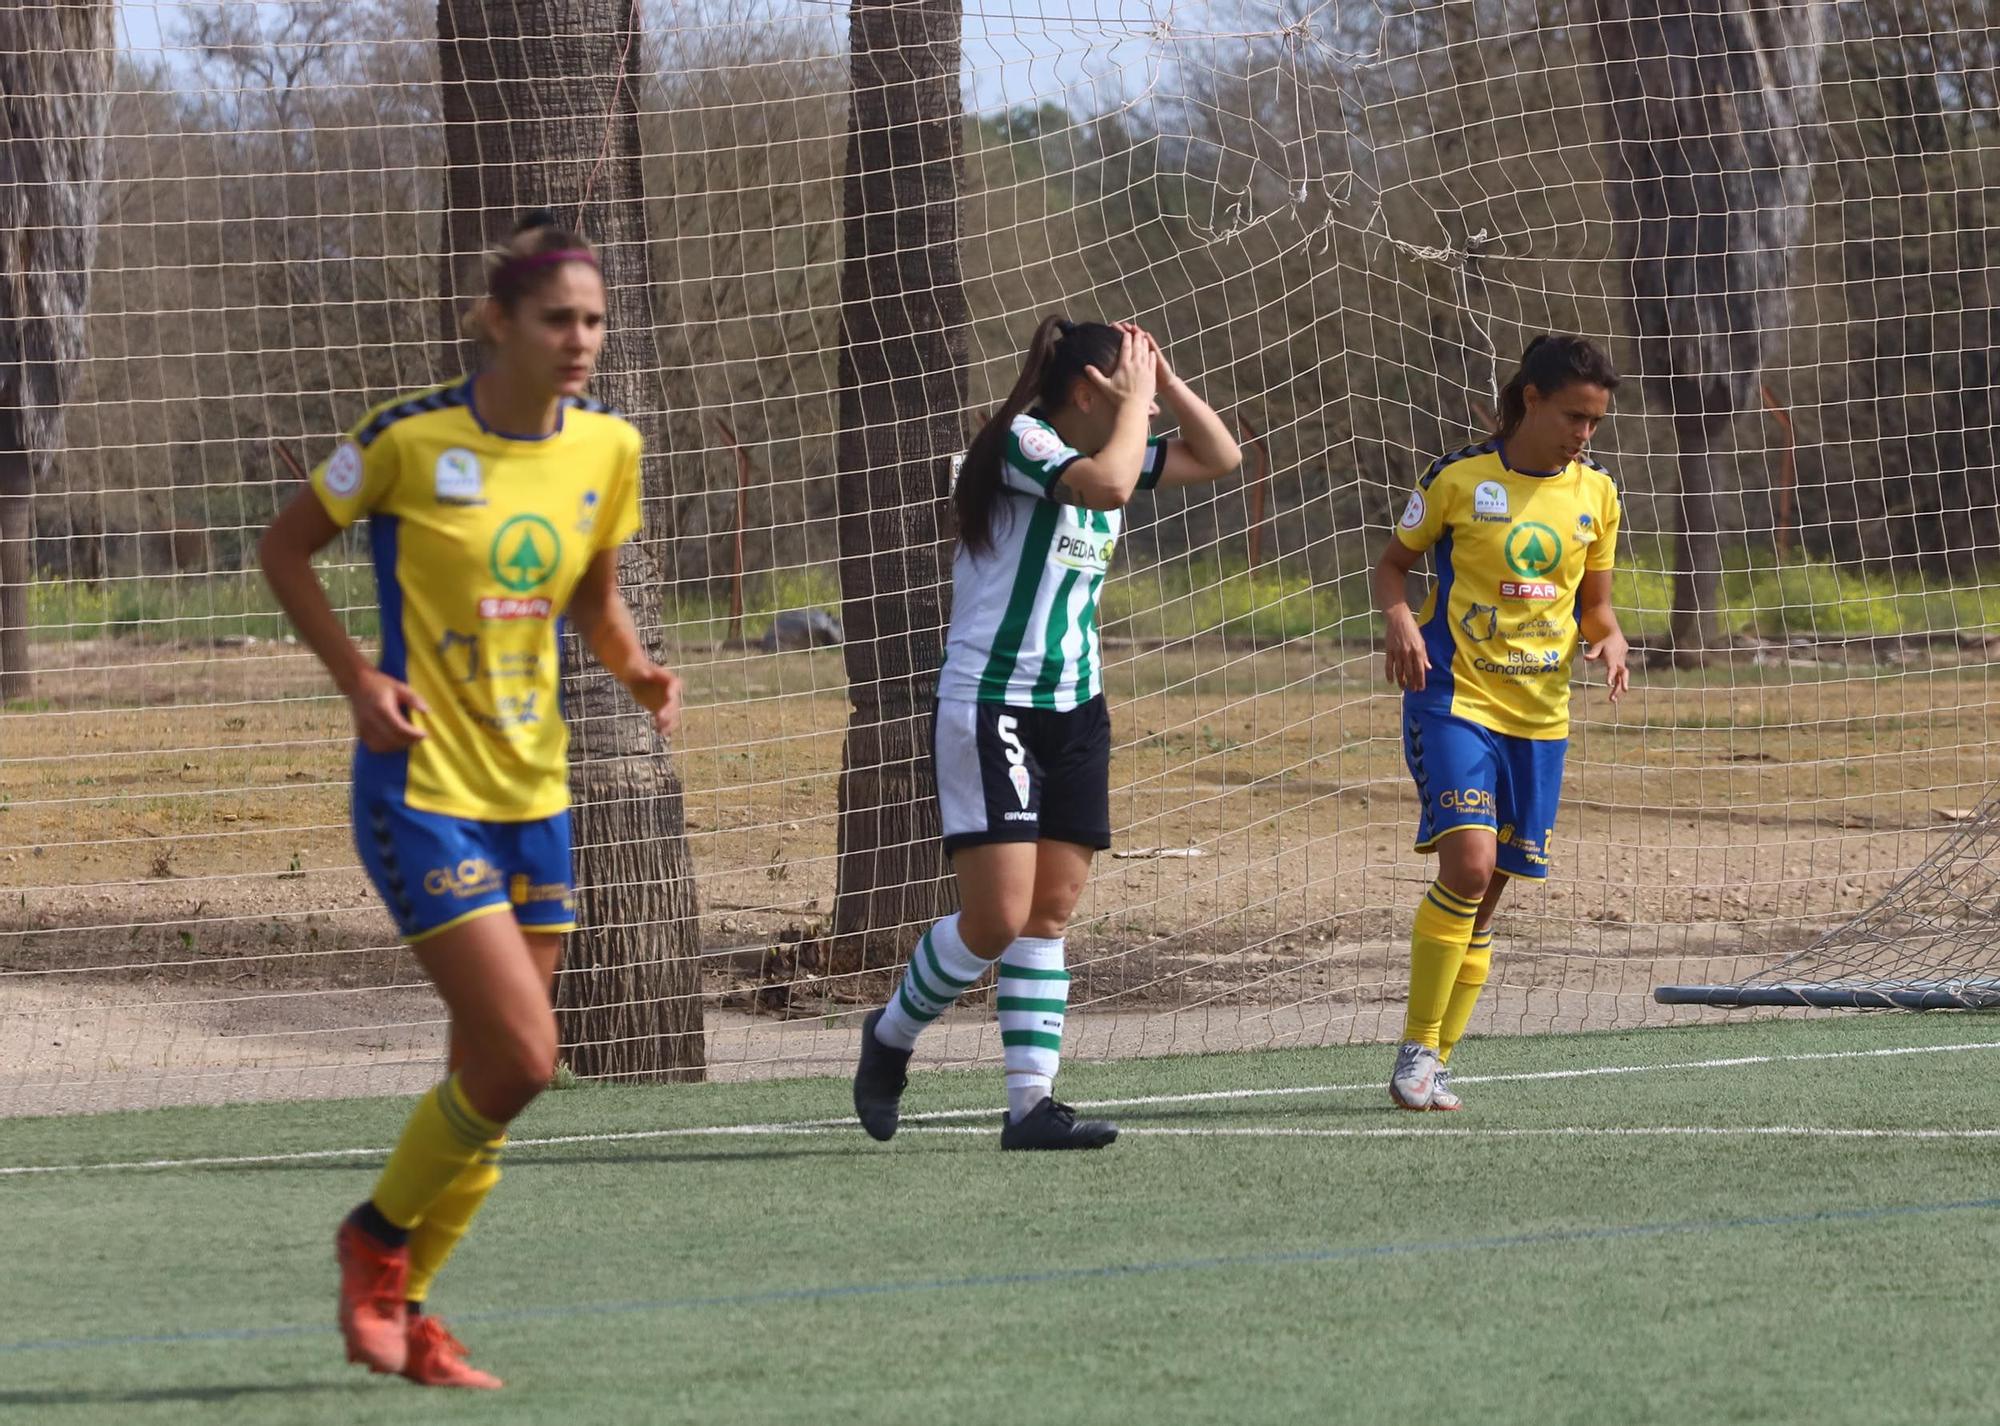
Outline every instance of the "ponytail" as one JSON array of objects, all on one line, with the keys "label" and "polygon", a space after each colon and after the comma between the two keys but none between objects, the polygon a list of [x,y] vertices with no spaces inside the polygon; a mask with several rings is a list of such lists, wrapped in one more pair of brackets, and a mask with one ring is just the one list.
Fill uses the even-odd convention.
[{"label": "ponytail", "polygon": [[1519,367],[1499,395],[1500,417],[1495,434],[1503,442],[1515,433],[1526,414],[1525,391],[1531,384],[1545,399],[1572,384],[1592,384],[1613,392],[1622,382],[1605,351],[1587,338],[1575,335],[1543,334],[1532,340],[1523,353]]},{"label": "ponytail", "polygon": [[1067,403],[1075,382],[1093,365],[1106,376],[1115,368],[1123,342],[1118,329],[1099,323],[1072,323],[1057,314],[1044,318],[1031,337],[1022,370],[1007,398],[981,427],[969,445],[959,470],[954,496],[960,543],[977,554],[992,550],[994,543],[994,519],[1001,486],[1005,444],[1014,420],[1038,401],[1046,411],[1055,411]]}]

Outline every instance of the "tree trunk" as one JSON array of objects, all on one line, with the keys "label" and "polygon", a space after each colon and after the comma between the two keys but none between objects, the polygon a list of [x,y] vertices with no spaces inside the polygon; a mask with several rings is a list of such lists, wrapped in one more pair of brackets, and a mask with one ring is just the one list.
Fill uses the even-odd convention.
[{"label": "tree trunk", "polygon": [[63,443],[65,402],[85,352],[85,316],[98,235],[98,206],[113,45],[111,0],[74,0],[70,4],[0,6],[0,701],[27,697],[34,687],[29,659],[29,597],[34,569],[32,488]]},{"label": "tree trunk", "polygon": [[1760,0],[1596,0],[1594,32],[1603,62],[1597,69],[1611,119],[1606,191],[1627,279],[1640,382],[1672,413],[1679,445],[1680,490],[1671,655],[1677,666],[1700,665],[1722,640],[1716,606],[1720,550],[1712,465],[1714,446],[1737,412],[1757,410],[1765,364],[1786,325],[1791,254],[1805,232],[1810,169],[1807,139],[1819,116],[1819,60],[1831,8],[1822,0],[1772,5]]},{"label": "tree trunk", "polygon": [[1677,667],[1695,667],[1705,661],[1709,652],[1721,646],[1719,615],[1721,550],[1710,449],[1711,423],[1700,414],[1676,416],[1679,488],[1673,547],[1674,590],[1671,623],[1671,658]]},{"label": "tree trunk", "polygon": [[33,570],[32,459],[18,433],[19,422],[9,413],[0,413],[0,704],[29,697],[34,687],[29,660],[29,597]]},{"label": "tree trunk", "polygon": [[[658,389],[646,213],[642,190],[633,62],[641,52],[636,0],[514,0],[496,7],[470,0],[440,0],[438,24],[449,174],[449,237],[444,292],[466,298],[479,292],[479,253],[511,230],[521,209],[548,205],[597,243],[607,291],[609,333],[593,389],[626,414],[649,438],[641,494],[649,510],[667,499],[667,454],[654,446],[665,429]],[[699,1078],[705,1062],[699,971],[699,914],[677,770],[653,737],[649,719],[569,634],[563,641],[563,701],[571,737],[580,930],[572,936],[556,995],[564,1057],[578,1074],[626,1079]],[[620,550],[620,581],[641,633],[659,629],[663,618],[656,552],[642,535]],[[444,340],[456,341],[457,306],[452,307]]]},{"label": "tree trunk", "polygon": [[946,517],[950,457],[961,448],[968,321],[958,247],[963,115],[959,86],[961,6],[956,0],[853,0],[850,16],[852,90],[846,164],[837,488],[845,653],[851,710],[840,783],[834,966],[842,971],[891,964],[907,955],[911,928],[949,912],[952,897],[941,854],[928,731],[946,619]]}]

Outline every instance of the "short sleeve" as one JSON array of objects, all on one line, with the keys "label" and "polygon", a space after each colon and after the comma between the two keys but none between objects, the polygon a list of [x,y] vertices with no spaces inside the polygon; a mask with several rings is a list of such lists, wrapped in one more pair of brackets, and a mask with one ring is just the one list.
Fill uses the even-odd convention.
[{"label": "short sleeve", "polygon": [[1447,508],[1450,486],[1436,479],[1445,468],[1445,462],[1441,461],[1432,466],[1425,476],[1411,492],[1399,519],[1396,531],[1397,537],[1406,548],[1420,552],[1428,550],[1441,538],[1449,524]]},{"label": "short sleeve", "polygon": [[1604,494],[1597,517],[1598,529],[1586,552],[1584,569],[1595,572],[1613,569],[1615,561],[1617,540],[1622,520],[1622,501],[1615,487],[1607,480],[1604,484]]},{"label": "short sleeve", "polygon": [[395,482],[398,464],[394,443],[386,431],[378,433],[365,447],[361,442],[368,421],[341,439],[327,459],[310,473],[309,482],[331,520],[344,529],[378,506],[386,497]]},{"label": "short sleeve", "polygon": [[608,497],[606,514],[609,518],[599,523],[595,549],[600,552],[614,549],[637,534],[643,525],[640,505],[642,440],[635,432]]},{"label": "short sleeve", "polygon": [[1009,428],[1002,447],[1002,483],[1006,488],[1042,498],[1053,498],[1051,493],[1056,482],[1067,467],[1082,458],[1081,453],[1066,443],[1052,426],[1031,417],[1019,417]]},{"label": "short sleeve", "polygon": [[1138,488],[1144,490],[1151,490],[1157,488],[1164,473],[1167,460],[1169,437],[1156,436],[1149,439],[1146,446]]}]

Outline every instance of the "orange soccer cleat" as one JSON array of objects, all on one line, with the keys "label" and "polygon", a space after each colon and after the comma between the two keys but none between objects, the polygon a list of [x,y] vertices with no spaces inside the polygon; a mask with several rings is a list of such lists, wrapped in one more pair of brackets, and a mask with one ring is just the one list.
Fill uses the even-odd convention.
[{"label": "orange soccer cleat", "polygon": [[402,1373],[410,1356],[405,1297],[409,1261],[407,1248],[386,1246],[353,1223],[344,1221],[336,1235],[336,1259],[340,1267],[339,1320],[349,1361],[363,1363],[377,1373]]},{"label": "orange soccer cleat", "polygon": [[409,1317],[407,1339],[407,1359],[401,1375],[420,1385],[490,1390],[502,1388],[503,1383],[498,1377],[472,1367],[465,1359],[466,1349],[436,1317],[419,1313]]}]

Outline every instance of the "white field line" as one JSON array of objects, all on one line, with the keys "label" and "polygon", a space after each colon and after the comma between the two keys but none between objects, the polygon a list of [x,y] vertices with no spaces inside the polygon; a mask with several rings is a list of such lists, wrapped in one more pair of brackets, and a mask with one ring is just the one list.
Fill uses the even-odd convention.
[{"label": "white field line", "polygon": [[[1462,1138],[1487,1139],[1633,1137],[1792,1138],[1976,1141],[2000,1139],[2000,1128],[1946,1129],[1899,1129],[1789,1125],[1749,1126],[1678,1125],[1674,1126],[1562,1126],[1539,1128],[1420,1128],[1416,1127],[1338,1128],[1200,1126],[1170,1127],[1120,1127],[1119,1137],[1196,1137],[1348,1139]],[[913,1126],[910,1132],[961,1135],[986,1135],[989,1130],[963,1126]],[[836,1131],[819,1128],[786,1132],[826,1134]]]},{"label": "white field line", "polygon": [[[1453,1076],[1455,1085],[1518,1083],[1800,1063],[2000,1050],[2000,1040],[1860,1050],[1741,1056],[1651,1064],[1598,1066],[1560,1070]],[[1469,1137],[1641,1134],[1841,1134],[1852,1137],[1980,1137],[1987,1131],[1817,1130],[1779,1126],[1740,1129],[1714,1128],[1487,1130],[1416,1129],[1232,1130],[1220,1126],[1201,1129],[1129,1128],[1123,1134],[1196,1135],[1235,1133],[1273,1137],[1400,1137],[1429,1134],[1453,1134]],[[0,1166],[0,1177],[93,1172],[147,1171],[263,1165],[386,1156],[388,1147],[373,1146],[299,1151],[265,1155],[188,1157],[115,1162]],[[748,1137],[806,1134],[853,1127],[851,1118],[838,1118],[688,1127],[516,1139],[508,1141],[510,1153],[533,1148],[685,1138]],[[1079,1109],[1116,1109],[1383,1090],[1385,1079],[1361,1083],[1236,1089],[1078,1102]],[[999,1117],[999,1108],[928,1111],[902,1116],[905,1128],[922,1129],[939,1121]],[[969,1127],[955,1132],[986,1133],[985,1128]]]}]

